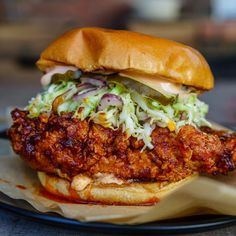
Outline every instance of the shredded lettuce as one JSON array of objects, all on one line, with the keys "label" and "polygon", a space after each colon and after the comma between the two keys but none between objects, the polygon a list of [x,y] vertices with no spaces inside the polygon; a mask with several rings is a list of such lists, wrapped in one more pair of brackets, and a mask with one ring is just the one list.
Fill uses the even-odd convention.
[{"label": "shredded lettuce", "polygon": [[[81,120],[88,119],[96,123],[115,130],[121,128],[123,132],[126,132],[127,137],[132,136],[144,142],[144,148],[153,148],[151,141],[151,134],[156,126],[163,127],[168,127],[172,131],[178,132],[181,126],[188,124],[198,127],[205,125],[210,127],[210,123],[204,118],[208,111],[208,105],[198,99],[197,94],[191,91],[183,96],[173,95],[171,101],[165,105],[158,99],[147,96],[147,94],[142,94],[131,88],[126,87],[123,83],[115,81],[109,80],[106,86],[102,87],[96,95],[89,95],[90,88],[85,86],[84,90],[78,90],[79,80],[67,80],[57,80],[56,83],[52,82],[44,91],[31,100],[26,108],[29,112],[29,117],[36,117],[43,113],[55,112],[53,102],[59,98],[60,102],[56,107],[56,111],[59,115],[65,112],[72,112],[74,118]],[[102,111],[97,108],[104,94],[115,94],[121,98],[123,103],[122,108],[110,105],[103,109]],[[84,93],[89,94],[81,99],[75,99],[76,94],[80,95]]]}]

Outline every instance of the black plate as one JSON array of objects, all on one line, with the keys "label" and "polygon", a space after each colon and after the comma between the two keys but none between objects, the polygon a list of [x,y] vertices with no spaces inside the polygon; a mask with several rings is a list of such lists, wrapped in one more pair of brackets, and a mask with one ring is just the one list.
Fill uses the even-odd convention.
[{"label": "black plate", "polygon": [[91,231],[95,231],[100,232],[129,234],[132,233],[164,233],[168,234],[183,233],[188,233],[199,232],[224,227],[228,225],[236,224],[236,217],[226,216],[207,215],[187,217],[173,220],[163,221],[145,224],[137,225],[119,225],[104,223],[99,223],[95,222],[87,223],[65,218],[55,214],[49,214],[36,212],[13,206],[4,203],[0,203],[0,208],[8,210],[31,219],[39,221],[45,223],[68,228],[73,229]]},{"label": "black plate", "polygon": [[[30,210],[16,206],[0,202],[0,208],[2,208],[34,220],[40,221],[44,223],[51,224],[63,227],[77,229],[77,230],[96,231],[100,233],[103,232],[128,234],[132,233],[136,234],[143,233],[164,233],[168,234],[183,233],[190,233],[204,231],[224,227],[229,225],[236,224],[236,217],[219,215],[208,215],[194,216],[176,219],[156,222],[152,223],[136,225],[119,225],[104,223],[91,222],[87,223],[65,218],[56,214],[44,213],[37,212],[36,210]],[[0,132],[0,138],[6,138],[6,132]]]}]

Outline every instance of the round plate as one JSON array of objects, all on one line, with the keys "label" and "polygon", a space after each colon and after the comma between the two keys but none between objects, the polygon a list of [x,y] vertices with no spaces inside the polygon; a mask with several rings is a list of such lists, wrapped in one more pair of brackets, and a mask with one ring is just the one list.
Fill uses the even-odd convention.
[{"label": "round plate", "polygon": [[[197,232],[224,227],[228,225],[236,224],[236,217],[219,215],[201,215],[169,220],[137,225],[118,225],[105,223],[89,222],[82,222],[75,220],[65,218],[56,214],[44,213],[38,212],[32,208],[32,210],[0,202],[0,208],[5,209],[34,220],[40,221],[44,223],[80,230],[103,232],[122,233],[137,233],[172,233],[170,234],[178,233]],[[6,138],[6,132],[0,132],[0,138]]]},{"label": "round plate", "polygon": [[41,213],[9,205],[4,203],[0,203],[0,208],[6,209],[31,219],[39,221],[44,223],[51,224],[58,226],[80,230],[103,232],[122,233],[172,233],[170,234],[178,233],[197,232],[220,228],[229,225],[236,224],[236,217],[227,216],[209,215],[194,216],[190,217],[181,218],[173,220],[163,221],[145,224],[137,225],[118,225],[105,223],[89,222],[89,223],[65,218],[55,214],[51,214]]}]

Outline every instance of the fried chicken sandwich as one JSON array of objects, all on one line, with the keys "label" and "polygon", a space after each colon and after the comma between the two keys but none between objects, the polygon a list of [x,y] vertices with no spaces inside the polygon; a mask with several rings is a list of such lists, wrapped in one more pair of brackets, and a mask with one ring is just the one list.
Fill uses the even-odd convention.
[{"label": "fried chicken sandwich", "polygon": [[158,202],[159,198],[176,188],[198,174],[225,174],[235,169],[236,157],[236,134],[223,131],[216,131],[205,117],[208,111],[208,105],[198,99],[198,95],[213,88],[214,80],[210,68],[202,55],[192,48],[179,43],[134,32],[110,30],[98,28],[80,28],[66,33],[53,42],[42,53],[36,65],[44,74],[41,79],[44,90],[32,99],[24,110],[16,109],[12,111],[13,124],[8,133],[15,152],[36,171],[43,187],[52,194],[69,199],[108,204],[152,204]]}]

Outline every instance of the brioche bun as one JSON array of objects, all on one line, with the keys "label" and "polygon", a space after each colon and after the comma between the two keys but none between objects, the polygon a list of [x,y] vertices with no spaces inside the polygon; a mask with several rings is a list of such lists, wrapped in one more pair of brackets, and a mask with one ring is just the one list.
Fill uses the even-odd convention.
[{"label": "brioche bun", "polygon": [[112,184],[92,183],[88,185],[84,190],[78,191],[72,189],[70,181],[56,176],[49,175],[44,172],[38,172],[38,177],[43,188],[50,193],[59,197],[62,197],[69,200],[91,202],[96,202],[106,204],[122,204],[126,205],[149,204],[153,204],[158,203],[159,199],[170,193],[187,182],[188,182],[194,177],[192,176],[188,177],[178,182],[165,184],[161,183],[134,183],[118,185],[119,184]]},{"label": "brioche bun", "polygon": [[173,41],[149,36],[139,33],[117,30],[110,30],[99,28],[79,28],[66,33],[50,44],[42,53],[40,58],[37,62],[37,65],[40,70],[44,71],[57,65],[70,65],[75,66],[85,72],[107,72],[105,71],[124,73],[134,73],[144,76],[148,76],[153,80],[161,78],[172,82],[195,87],[204,90],[208,90],[212,88],[214,84],[214,79],[208,64],[202,55],[197,51],[190,47]]}]

